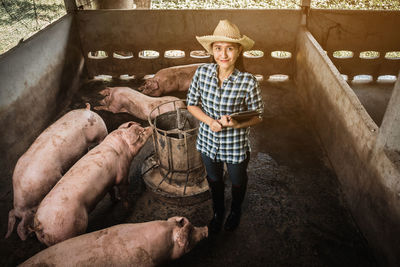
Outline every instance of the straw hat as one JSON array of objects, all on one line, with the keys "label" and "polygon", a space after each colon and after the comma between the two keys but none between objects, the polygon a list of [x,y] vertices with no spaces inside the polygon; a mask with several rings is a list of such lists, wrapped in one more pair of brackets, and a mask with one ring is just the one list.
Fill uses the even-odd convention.
[{"label": "straw hat", "polygon": [[228,42],[237,43],[242,45],[244,51],[251,49],[254,44],[254,41],[245,35],[241,36],[240,32],[237,26],[231,22],[227,20],[220,20],[212,35],[200,36],[202,37],[196,36],[196,38],[201,45],[205,48],[208,53],[212,54],[212,43],[220,41],[221,42]]}]

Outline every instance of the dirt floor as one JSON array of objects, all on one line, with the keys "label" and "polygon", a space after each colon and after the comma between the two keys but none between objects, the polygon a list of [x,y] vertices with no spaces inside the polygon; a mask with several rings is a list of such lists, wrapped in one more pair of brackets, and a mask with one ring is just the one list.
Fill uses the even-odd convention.
[{"label": "dirt floor", "polygon": [[[348,210],[335,174],[330,168],[329,162],[309,124],[294,92],[294,83],[290,81],[282,83],[263,83],[261,87],[266,107],[264,121],[252,129],[251,136],[252,148],[251,159],[248,170],[249,174],[248,190],[244,204],[242,221],[238,229],[232,233],[222,232],[199,243],[190,253],[175,261],[166,263],[165,266],[377,266],[365,239],[359,231]],[[176,204],[168,204],[146,189],[141,178],[141,165],[144,159],[152,153],[152,145],[149,141],[134,160],[130,170],[131,190],[130,199],[131,207],[127,211],[121,203],[113,204],[107,196],[90,215],[88,232],[126,222],[134,223],[167,218],[177,215],[186,216],[195,226],[204,226],[211,218],[211,200],[207,200],[192,206],[184,206]],[[22,242],[14,232],[8,240],[0,239],[0,266],[15,266],[46,247],[33,236]],[[96,93],[110,84],[96,81],[84,84],[67,110],[84,107],[84,102],[90,102],[94,107],[101,96]],[[12,205],[12,192],[0,192],[1,232],[5,234],[7,227],[7,214]],[[98,112],[106,122],[110,132],[123,122],[130,120],[138,120],[127,114],[112,114],[108,112]],[[226,180],[226,206],[230,203],[230,183]],[[138,82],[120,84],[137,88]],[[146,125],[146,121],[138,121]]]}]

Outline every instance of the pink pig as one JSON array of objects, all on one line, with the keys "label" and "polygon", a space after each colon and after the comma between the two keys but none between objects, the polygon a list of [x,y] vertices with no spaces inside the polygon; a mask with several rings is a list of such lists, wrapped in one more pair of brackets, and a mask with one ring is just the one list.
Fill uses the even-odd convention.
[{"label": "pink pig", "polygon": [[199,66],[204,63],[198,63],[196,64],[184,65],[171,67],[162,69],[157,72],[154,77],[146,80],[144,84],[138,90],[149,96],[158,96],[165,95],[172,92],[179,91],[187,91],[189,87],[195,72]]},{"label": "pink pig", "polygon": [[29,230],[32,226],[34,217],[37,207],[45,196],[58,181],[67,170],[88,150],[88,147],[99,142],[104,139],[107,134],[107,128],[100,116],[90,110],[89,104],[87,104],[87,109],[82,109],[72,110],[56,121],[43,132],[39,136],[29,148],[19,159],[14,169],[13,178],[14,208],[9,212],[8,231],[5,238],[8,238],[13,231],[17,217],[21,219],[17,229],[17,233],[22,240],[26,239]]},{"label": "pink pig", "polygon": [[185,217],[173,217],[165,221],[152,221],[144,223],[132,224],[122,224],[79,236],[62,242],[44,250],[24,262],[19,266],[133,266],[141,266],[143,267],[159,265],[166,261],[176,259],[188,252],[200,241],[208,236],[208,231],[207,227],[194,227]]},{"label": "pink pig", "polygon": [[123,124],[116,130],[109,134],[104,141],[90,151],[75,164],[70,169],[43,200],[39,206],[34,221],[34,229],[39,240],[49,246],[84,233],[86,231],[88,220],[88,215],[105,195],[108,191],[112,190],[114,185],[118,185],[122,200],[127,196],[128,175],[130,163],[152,133],[151,127],[142,128],[138,123],[132,122],[128,122]]},{"label": "pink pig", "polygon": [[[164,103],[176,100],[179,100],[179,98],[171,96],[159,97],[150,97],[128,87],[111,87],[103,90],[99,93],[106,97],[100,101],[101,106],[94,107],[95,110],[104,110],[116,113],[126,112],[138,118],[143,120],[147,120],[149,115],[154,108]],[[166,112],[175,110],[174,103],[167,103],[169,104],[161,105],[160,112],[156,111],[152,113],[152,120],[154,117]],[[183,108],[185,106],[182,101],[177,101],[175,105],[180,108]]]}]

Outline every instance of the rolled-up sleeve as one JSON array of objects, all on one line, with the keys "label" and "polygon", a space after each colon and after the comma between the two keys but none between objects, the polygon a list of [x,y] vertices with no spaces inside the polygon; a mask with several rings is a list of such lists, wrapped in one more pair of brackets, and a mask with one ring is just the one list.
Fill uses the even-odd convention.
[{"label": "rolled-up sleeve", "polygon": [[246,96],[246,102],[248,110],[258,110],[258,109],[262,110],[262,114],[264,111],[264,104],[262,98],[260,89],[258,81],[254,78],[252,81],[252,85],[254,86],[250,86]]},{"label": "rolled-up sleeve", "polygon": [[188,90],[187,99],[187,105],[190,106],[198,106],[199,104],[200,97],[200,93],[198,85],[199,75],[199,68],[198,68],[195,73],[193,77],[190,85]]}]

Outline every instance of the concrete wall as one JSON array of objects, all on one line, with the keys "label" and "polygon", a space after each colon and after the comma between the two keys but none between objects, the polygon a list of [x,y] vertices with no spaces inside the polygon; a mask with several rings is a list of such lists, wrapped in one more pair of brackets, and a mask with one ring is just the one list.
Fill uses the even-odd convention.
[{"label": "concrete wall", "polygon": [[11,180],[12,171],[17,160],[33,141],[49,124],[66,104],[79,86],[79,76],[83,68],[83,60],[75,21],[73,15],[67,15],[4,54],[0,56],[0,127],[1,131],[0,146],[0,185],[3,190],[11,189],[12,185]]},{"label": "concrete wall", "polygon": [[400,176],[399,169],[380,146],[376,145],[379,129],[369,116],[350,87],[341,77],[339,72],[317,41],[305,28],[298,33],[296,60],[296,71],[295,78],[298,92],[326,151],[341,184],[353,215],[372,248],[377,252],[378,259],[383,266],[389,265],[396,266],[400,265],[400,243],[398,238],[400,234]]},{"label": "concrete wall", "polygon": [[[400,65],[400,60],[395,60],[385,59],[385,53],[392,51],[400,51],[400,37],[398,25],[400,25],[400,11],[377,11],[355,10],[325,10],[311,9],[308,17],[307,24],[310,31],[329,56],[340,72],[349,76],[350,81],[354,75],[365,74],[372,75],[375,80],[380,75],[397,75]],[[332,57],[332,53],[338,50],[349,50],[354,52],[354,57],[349,59],[340,59]],[[358,54],[363,51],[376,51],[380,53],[380,57],[375,59],[361,59]]]},{"label": "concrete wall", "polygon": [[[381,128],[380,134],[378,140],[378,145],[382,147],[386,150],[397,152],[398,155],[400,155],[400,79],[398,78],[396,83],[390,100],[387,108]],[[400,166],[400,161],[398,158],[397,162]],[[400,74],[397,76],[400,77]]]},{"label": "concrete wall", "polygon": [[[90,76],[106,74],[116,77],[122,74],[139,75],[150,74],[168,66],[210,61],[210,59],[202,60],[189,57],[190,51],[203,49],[194,36],[211,34],[220,19],[228,19],[239,25],[240,31],[256,41],[254,49],[264,51],[264,57],[256,59],[245,59],[244,63],[248,70],[254,73],[266,75],[275,74],[285,74],[292,75],[294,71],[293,64],[294,59],[276,59],[271,57],[270,52],[278,50],[283,50],[295,53],[296,36],[301,18],[301,10],[166,10],[88,10],[78,12],[78,16],[82,46],[87,63],[88,72]],[[164,50],[179,49],[185,51],[186,57],[178,59],[163,58]],[[160,57],[156,59],[144,59],[138,58],[138,52],[148,49],[160,52]],[[97,51],[99,50],[106,51],[110,57],[101,60],[88,58],[89,51]],[[112,57],[114,51],[128,51],[133,53],[134,59],[118,59]]]}]

